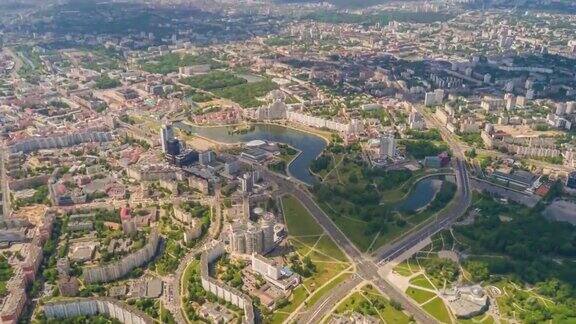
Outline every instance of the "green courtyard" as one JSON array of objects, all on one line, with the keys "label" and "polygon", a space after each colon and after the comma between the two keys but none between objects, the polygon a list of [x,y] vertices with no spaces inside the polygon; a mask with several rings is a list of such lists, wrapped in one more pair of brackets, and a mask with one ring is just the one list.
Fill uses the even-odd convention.
[{"label": "green courtyard", "polygon": [[281,199],[283,213],[289,236],[288,237],[294,252],[290,262],[302,263],[304,270],[310,270],[310,275],[303,275],[302,285],[293,291],[286,305],[274,311],[267,320],[272,323],[282,323],[290,317],[307,310],[316,303],[333,288],[351,276],[353,270],[351,264],[345,255],[331,239],[326,235],[321,227],[298,200],[292,196],[286,196]]},{"label": "green courtyard", "polygon": [[[413,191],[418,180],[430,173],[423,171],[395,170],[387,171],[366,166],[363,162],[352,156],[328,158],[319,157],[324,160],[316,163],[314,172],[322,176],[323,181],[315,186],[312,190],[320,207],[325,211],[336,224],[360,250],[370,252],[392,241],[427,220],[445,207],[451,200],[455,194],[456,188],[455,184],[449,181],[443,181],[441,187],[430,204],[423,209],[398,211],[394,208],[405,200]],[[432,171],[432,173],[446,172],[450,170]]]}]

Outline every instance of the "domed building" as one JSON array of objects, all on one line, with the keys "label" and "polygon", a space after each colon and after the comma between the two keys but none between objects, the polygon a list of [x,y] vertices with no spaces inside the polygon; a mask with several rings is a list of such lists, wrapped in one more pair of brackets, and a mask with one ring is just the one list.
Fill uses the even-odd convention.
[{"label": "domed building", "polygon": [[465,286],[442,290],[439,295],[446,303],[454,315],[458,318],[471,318],[480,315],[488,310],[489,303],[489,299],[480,285],[473,285],[469,286]]}]

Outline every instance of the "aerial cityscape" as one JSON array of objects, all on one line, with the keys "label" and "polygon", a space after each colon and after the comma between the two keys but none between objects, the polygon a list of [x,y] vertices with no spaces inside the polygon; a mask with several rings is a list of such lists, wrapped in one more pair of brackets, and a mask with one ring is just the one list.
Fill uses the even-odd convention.
[{"label": "aerial cityscape", "polygon": [[430,323],[463,324],[576,323],[576,0],[0,0],[0,323],[140,324],[255,323],[275,324]]}]

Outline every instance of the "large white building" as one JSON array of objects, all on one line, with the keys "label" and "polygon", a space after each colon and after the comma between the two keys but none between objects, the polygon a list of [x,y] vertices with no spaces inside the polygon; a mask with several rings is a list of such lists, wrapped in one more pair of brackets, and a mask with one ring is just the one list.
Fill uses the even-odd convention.
[{"label": "large white building", "polygon": [[324,128],[342,133],[351,134],[355,134],[362,130],[362,126],[360,122],[354,119],[347,123],[344,123],[320,117],[313,116],[298,112],[293,111],[289,111],[287,114],[287,121],[298,123],[307,126],[318,128]]},{"label": "large white building", "polygon": [[416,111],[412,111],[409,116],[409,125],[410,129],[414,129],[417,130],[422,129],[425,125],[424,121],[421,115]]},{"label": "large white building", "polygon": [[16,142],[9,146],[10,152],[13,153],[20,152],[27,153],[43,149],[53,149],[70,147],[84,143],[95,142],[99,143],[112,141],[115,138],[111,132],[93,132],[91,131],[58,136],[40,137],[27,139]]},{"label": "large white building", "polygon": [[219,242],[209,247],[202,253],[200,262],[201,278],[203,288],[207,291],[212,293],[218,297],[235,305],[243,309],[244,311],[244,322],[250,324],[255,323],[253,303],[250,297],[241,291],[222,282],[210,276],[209,265],[211,263],[225,253],[224,245]]},{"label": "large white building", "polygon": [[156,253],[160,239],[157,229],[153,229],[146,244],[142,249],[130,254],[118,261],[102,266],[97,266],[84,268],[83,273],[83,278],[86,283],[109,282],[123,277],[135,268],[141,266],[150,260]]},{"label": "large white building", "polygon": [[274,248],[275,244],[275,237],[274,226],[276,225],[276,221],[275,217],[273,213],[268,212],[263,215],[261,221],[262,236],[263,246],[263,252],[266,253],[270,252]]},{"label": "large white building", "polygon": [[230,225],[230,248],[233,253],[244,254],[252,254],[254,253],[265,254],[271,251],[275,245],[275,232],[274,228],[276,224],[275,218],[272,213],[265,213],[262,217],[259,223],[247,222],[248,223],[238,222]]},{"label": "large white building", "polygon": [[425,106],[429,107],[438,105],[442,104],[444,100],[445,92],[443,89],[437,89],[434,91],[425,93],[425,98],[424,102]]},{"label": "large white building", "polygon": [[301,280],[300,276],[285,268],[281,267],[274,261],[257,254],[252,254],[251,260],[252,264],[252,271],[253,271],[261,275],[266,280],[278,288],[286,291],[294,288],[300,284]]},{"label": "large white building", "polygon": [[393,158],[395,155],[396,149],[396,145],[394,136],[389,134],[385,134],[380,137],[380,141],[379,154],[381,159],[389,158]]},{"label": "large white building", "polygon": [[162,150],[163,153],[167,153],[167,151],[168,141],[174,138],[174,132],[171,124],[167,124],[163,125],[160,131],[161,144]]},{"label": "large white building", "polygon": [[488,308],[489,304],[489,300],[483,289],[478,285],[457,287],[451,289],[445,289],[441,291],[440,296],[446,303],[454,315],[458,318],[471,318],[479,315],[485,312]]},{"label": "large white building", "polygon": [[76,299],[47,303],[44,306],[44,311],[48,319],[54,319],[71,318],[79,316],[93,316],[99,314],[105,315],[126,324],[151,324],[155,322],[152,318],[141,311],[114,299],[108,298],[74,298]]},{"label": "large white building", "polygon": [[260,255],[256,254],[252,254],[252,270],[257,273],[267,278],[271,279],[276,280],[280,279],[281,275],[281,268],[272,261],[270,261],[264,257]]},{"label": "large white building", "polygon": [[287,111],[288,109],[287,105],[280,100],[276,100],[268,106],[264,106],[257,108],[256,112],[256,116],[255,116],[257,120],[270,120],[285,119],[287,115]]}]

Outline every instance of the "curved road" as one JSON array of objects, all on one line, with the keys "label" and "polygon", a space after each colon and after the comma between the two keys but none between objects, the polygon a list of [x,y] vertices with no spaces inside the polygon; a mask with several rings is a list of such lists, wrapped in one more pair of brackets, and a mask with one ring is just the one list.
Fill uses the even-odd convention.
[{"label": "curved road", "polygon": [[196,255],[203,252],[208,242],[217,237],[220,231],[222,222],[220,209],[219,192],[212,203],[212,207],[216,206],[216,213],[211,222],[208,230],[204,237],[186,254],[180,262],[176,271],[174,274],[172,283],[167,298],[166,307],[170,310],[174,317],[176,323],[183,324],[188,323],[182,304],[182,294],[187,292],[181,291],[181,287],[184,273],[190,263],[193,262]]},{"label": "curved road", "polygon": [[349,293],[351,289],[365,280],[370,282],[382,292],[390,298],[397,301],[420,323],[433,323],[437,322],[421,309],[411,300],[380,276],[378,272],[380,263],[393,259],[428,237],[449,226],[459,217],[464,214],[470,204],[471,198],[468,177],[465,164],[458,158],[455,162],[458,191],[453,202],[433,220],[418,230],[405,236],[395,244],[381,248],[375,254],[374,259],[365,256],[346,236],[333,222],[330,218],[316,203],[306,188],[299,187],[285,178],[261,168],[262,174],[278,184],[281,190],[297,198],[323,228],[326,232],[357,266],[357,275],[336,287],[328,294],[324,296],[307,312],[300,314],[297,321],[301,323],[317,323],[340,301]]},{"label": "curved road", "polygon": [[378,274],[378,266],[373,260],[366,258],[336,225],[332,221],[329,217],[316,203],[309,192],[305,189],[300,188],[290,181],[281,176],[260,168],[263,175],[277,183],[281,190],[296,197],[324,229],[325,231],[334,241],[356,265],[357,271],[357,275],[352,279],[341,284],[324,296],[307,312],[300,314],[297,319],[297,323],[318,323],[332,308],[336,303],[340,301],[356,286],[363,280],[369,281],[383,293],[393,299],[401,303],[404,308],[413,315],[416,320],[422,323],[436,323],[433,319],[407,298],[402,292],[398,291]]},{"label": "curved road", "polygon": [[458,191],[452,202],[445,209],[438,213],[433,220],[419,229],[405,236],[400,240],[390,245],[385,245],[374,252],[375,259],[381,263],[390,261],[397,257],[421,241],[450,226],[459,217],[463,215],[471,204],[470,183],[464,162],[456,158],[456,178]]}]

